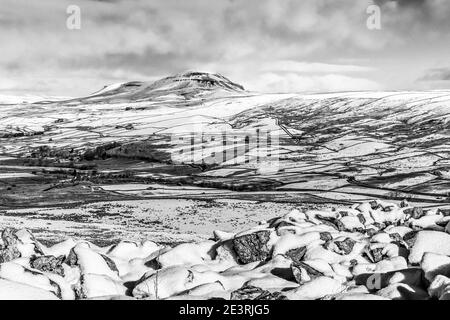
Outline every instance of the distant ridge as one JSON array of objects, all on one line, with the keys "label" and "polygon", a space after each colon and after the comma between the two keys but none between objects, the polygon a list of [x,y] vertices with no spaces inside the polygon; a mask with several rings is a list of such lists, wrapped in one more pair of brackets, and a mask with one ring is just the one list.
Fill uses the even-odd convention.
[{"label": "distant ridge", "polygon": [[164,78],[155,82],[151,85],[152,89],[164,88],[165,86],[177,83],[186,83],[207,89],[217,88],[221,88],[226,90],[235,91],[243,91],[245,90],[243,86],[233,82],[227,78],[220,74],[207,73],[205,72],[188,71],[188,72],[181,73],[171,76]]}]

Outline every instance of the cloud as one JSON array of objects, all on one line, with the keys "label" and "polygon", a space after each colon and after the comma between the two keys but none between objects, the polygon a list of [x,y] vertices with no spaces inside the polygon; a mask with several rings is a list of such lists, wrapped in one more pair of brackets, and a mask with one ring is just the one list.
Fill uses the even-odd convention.
[{"label": "cloud", "polygon": [[434,68],[426,71],[418,80],[419,81],[449,81],[450,79],[450,68]]},{"label": "cloud", "polygon": [[375,0],[374,2],[379,5],[390,4],[394,3],[394,4],[399,6],[402,7],[411,7],[420,8],[424,7],[427,3],[427,0]]},{"label": "cloud", "polygon": [[[113,82],[153,79],[189,69],[198,69],[221,73],[244,86],[266,91],[274,88],[299,91],[314,88],[325,91],[329,90],[377,88],[381,86],[394,89],[407,87],[419,75],[409,70],[423,70],[439,59],[438,52],[444,52],[450,42],[450,3],[442,0],[414,1],[377,1],[382,7],[382,31],[372,31],[366,28],[366,7],[374,2],[370,0],[218,0],[213,2],[209,0],[178,1],[174,0],[124,0],[104,1],[82,0],[48,0],[44,1],[2,0],[2,11],[0,15],[0,41],[2,45],[0,57],[0,72],[9,84],[1,86],[0,90],[14,92],[30,91],[68,95],[87,94]],[[81,7],[81,30],[67,30],[66,25],[66,9],[71,3]]]},{"label": "cloud", "polygon": [[265,73],[253,81],[249,81],[248,89],[259,89],[268,92],[325,92],[354,91],[379,90],[383,88],[378,83],[364,78],[352,77],[337,74],[317,75],[300,75],[296,73],[287,73],[282,75],[275,73]]},{"label": "cloud", "polygon": [[0,79],[0,91],[3,90],[5,91],[8,90],[15,88],[18,84],[17,82],[12,80],[3,78],[4,79]]},{"label": "cloud", "polygon": [[275,61],[269,65],[265,65],[260,69],[263,71],[293,72],[300,73],[342,73],[367,72],[375,70],[371,67],[354,65],[336,64],[301,62],[289,60],[281,60],[279,61]]}]

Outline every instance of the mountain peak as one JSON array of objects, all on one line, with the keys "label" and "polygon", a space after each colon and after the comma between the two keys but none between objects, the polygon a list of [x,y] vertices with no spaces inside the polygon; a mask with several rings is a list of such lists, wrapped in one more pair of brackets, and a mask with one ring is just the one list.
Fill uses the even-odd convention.
[{"label": "mountain peak", "polygon": [[188,71],[163,78],[154,82],[149,82],[135,81],[110,85],[91,95],[80,99],[84,102],[105,100],[106,102],[119,101],[141,101],[150,100],[166,96],[172,98],[178,98],[182,100],[190,100],[199,97],[218,95],[240,94],[245,92],[244,87],[219,74],[193,71]]},{"label": "mountain peak", "polygon": [[153,83],[156,86],[173,83],[188,83],[204,88],[221,88],[226,90],[235,91],[245,91],[244,87],[238,84],[233,82],[227,78],[220,74],[209,73],[205,72],[192,71],[188,71],[164,78]]}]

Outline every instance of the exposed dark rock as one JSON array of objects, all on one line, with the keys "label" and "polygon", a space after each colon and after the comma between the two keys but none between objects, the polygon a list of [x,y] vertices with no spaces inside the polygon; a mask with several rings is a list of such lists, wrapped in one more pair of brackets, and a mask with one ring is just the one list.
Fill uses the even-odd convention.
[{"label": "exposed dark rock", "polygon": [[274,292],[270,292],[266,290],[264,290],[264,291],[261,295],[254,299],[255,300],[288,300],[288,298],[280,292],[278,291]]},{"label": "exposed dark rock", "polygon": [[4,246],[8,247],[11,246],[17,246],[18,241],[19,241],[16,235],[15,234],[16,230],[11,228],[5,228],[3,231],[1,236]]},{"label": "exposed dark rock", "polygon": [[0,263],[7,262],[15,259],[20,257],[20,252],[18,252],[15,248],[9,247],[5,247],[7,248],[1,248],[0,251]]},{"label": "exposed dark rock", "polygon": [[374,264],[375,263],[379,262],[383,260],[383,248],[376,248],[372,250],[371,251],[373,259]]},{"label": "exposed dark rock", "polygon": [[340,220],[336,219],[335,222],[335,223],[337,227],[338,231],[346,231],[346,227],[345,226]]},{"label": "exposed dark rock", "polygon": [[233,239],[234,250],[235,250],[239,258],[239,261],[244,264],[257,261],[265,261],[269,256],[270,250],[267,245],[270,238],[270,231],[265,230],[243,235]]},{"label": "exposed dark rock", "polygon": [[375,210],[379,208],[379,204],[375,201],[370,201],[369,203],[371,207],[371,209]]},{"label": "exposed dark rock", "polygon": [[326,232],[320,232],[320,239],[324,241],[329,241],[333,239],[332,235],[330,234],[332,233]]},{"label": "exposed dark rock", "polygon": [[231,293],[231,300],[288,300],[281,292],[270,292],[261,288],[253,286],[244,286],[237,290],[236,290]]},{"label": "exposed dark rock", "polygon": [[400,203],[400,208],[404,208],[409,206],[408,202],[406,200],[402,200]]},{"label": "exposed dark rock", "polygon": [[385,223],[381,223],[375,222],[372,224],[377,228],[379,229],[377,230],[382,230],[386,228],[386,224]]},{"label": "exposed dark rock", "polygon": [[342,251],[342,253],[346,255],[350,253],[353,249],[354,246],[356,242],[350,238],[346,238],[345,240],[341,241],[336,241],[334,242],[338,249]]},{"label": "exposed dark rock", "polygon": [[291,259],[294,263],[300,262],[305,254],[306,252],[306,247],[302,247],[293,249],[287,251],[285,255]]},{"label": "exposed dark rock", "polygon": [[407,244],[408,248],[411,248],[414,244],[416,238],[417,232],[418,231],[409,231],[411,232],[406,233],[403,238],[403,241]]},{"label": "exposed dark rock", "polygon": [[344,211],[339,211],[339,213],[341,217],[345,217],[349,215],[348,212]]},{"label": "exposed dark rock", "polygon": [[438,208],[438,213],[443,215],[444,216],[450,216],[450,208],[440,208],[439,210]]},{"label": "exposed dark rock", "polygon": [[402,242],[403,240],[403,239],[399,233],[393,233],[389,234],[389,237],[396,242]]},{"label": "exposed dark rock", "polygon": [[377,233],[378,231],[376,229],[372,228],[369,228],[365,230],[366,234],[370,237],[371,237]]},{"label": "exposed dark rock", "polygon": [[420,207],[416,207],[412,208],[408,208],[403,211],[405,214],[409,214],[412,218],[417,219],[418,219],[424,215],[425,214],[424,210]]},{"label": "exposed dark rock", "polygon": [[383,260],[383,253],[382,255],[383,248],[375,248],[373,249],[369,249],[365,251],[366,256],[367,256],[372,263],[376,263]]},{"label": "exposed dark rock", "polygon": [[366,220],[363,214],[358,214],[357,217],[361,223],[362,224],[364,225],[366,222]]},{"label": "exposed dark rock", "polygon": [[45,256],[43,256],[35,257],[31,258],[30,263],[31,267],[35,269],[39,270],[43,272],[48,272],[55,273],[59,275],[64,277],[64,270],[62,266],[62,264],[65,260],[65,256],[63,255],[57,257],[49,255]]},{"label": "exposed dark rock", "polygon": [[291,269],[295,279],[299,284],[309,281],[315,278],[320,276],[324,276],[325,275],[321,272],[313,268],[307,264],[303,262],[297,262],[291,264]]},{"label": "exposed dark rock", "polygon": [[73,289],[75,293],[76,298],[79,299],[83,299],[87,298],[87,296],[84,291],[83,288],[83,287],[85,280],[85,276],[82,274],[80,277],[79,281],[73,286]]},{"label": "exposed dark rock", "polygon": [[17,242],[18,244],[19,240],[15,234],[15,230],[11,228],[5,228],[2,233],[1,236],[3,243],[3,244],[0,248],[0,263],[7,262],[15,259],[20,257],[22,255],[21,254],[17,247]]},{"label": "exposed dark rock", "polygon": [[69,253],[69,254],[65,260],[64,262],[68,265],[70,266],[74,266],[77,265],[78,259],[78,258],[72,247]]},{"label": "exposed dark rock", "polygon": [[355,227],[357,228],[353,228],[349,230],[347,228],[347,231],[353,232],[364,233],[364,231],[365,229],[361,227]]}]

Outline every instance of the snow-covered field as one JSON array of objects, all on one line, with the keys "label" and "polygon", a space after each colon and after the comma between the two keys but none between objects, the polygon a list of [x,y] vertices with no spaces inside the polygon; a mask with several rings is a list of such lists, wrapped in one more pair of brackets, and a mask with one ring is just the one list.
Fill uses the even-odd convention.
[{"label": "snow-covered field", "polygon": [[182,199],[168,198],[164,199],[134,200],[106,202],[97,202],[73,207],[37,208],[29,208],[5,210],[0,216],[0,223],[1,227],[28,228],[38,238],[47,243],[53,244],[69,237],[81,240],[87,240],[98,245],[107,245],[124,240],[141,241],[147,239],[151,239],[160,243],[176,243],[205,240],[209,238],[215,229],[231,231],[257,225],[259,221],[271,218],[274,212],[284,214],[296,207],[292,204],[286,203],[248,201],[224,199],[208,200]]}]

